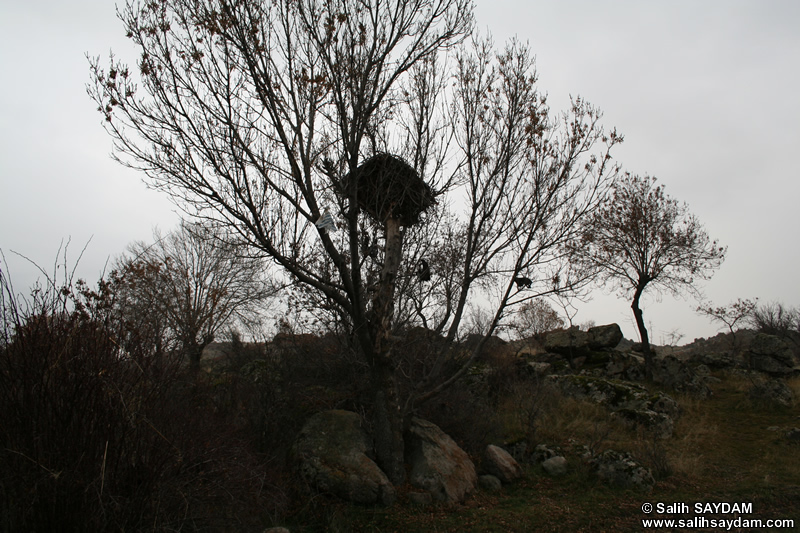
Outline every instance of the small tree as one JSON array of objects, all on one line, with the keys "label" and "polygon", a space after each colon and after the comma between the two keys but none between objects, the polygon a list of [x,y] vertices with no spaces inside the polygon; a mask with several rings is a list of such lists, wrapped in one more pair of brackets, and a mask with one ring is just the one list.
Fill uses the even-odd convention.
[{"label": "small tree", "polygon": [[726,248],[711,240],[695,216],[689,213],[687,205],[679,203],[665,194],[663,185],[656,185],[656,179],[648,176],[642,177],[626,173],[613,186],[611,195],[607,197],[601,207],[590,216],[581,240],[574,243],[572,251],[577,261],[597,269],[601,282],[609,282],[619,287],[625,295],[633,297],[631,306],[641,338],[645,358],[647,378],[652,378],[652,353],[640,303],[641,297],[647,287],[666,290],[676,295],[684,291],[696,291],[694,285],[696,278],[708,279],[724,259]]},{"label": "small tree", "polygon": [[565,322],[547,301],[542,299],[537,299],[521,304],[515,320],[513,326],[520,338],[526,338],[541,334],[564,326]]},{"label": "small tree", "polygon": [[726,306],[716,307],[710,302],[705,303],[697,308],[698,314],[704,315],[715,321],[723,323],[729,330],[731,334],[731,345],[732,349],[736,350],[736,325],[751,319],[756,308],[757,300],[737,299],[736,301]]},{"label": "small tree", "polygon": [[203,350],[215,337],[219,331],[237,324],[248,326],[256,319],[265,300],[273,291],[264,278],[264,262],[259,259],[240,255],[242,250],[223,240],[211,230],[200,225],[183,222],[177,230],[164,236],[154,230],[154,243],[137,242],[129,246],[128,254],[120,258],[112,275],[116,282],[117,302],[127,320],[147,323],[139,325],[139,330],[150,331],[159,343],[157,352],[165,350],[167,344],[174,344],[182,357],[186,357],[192,368],[198,368]]}]

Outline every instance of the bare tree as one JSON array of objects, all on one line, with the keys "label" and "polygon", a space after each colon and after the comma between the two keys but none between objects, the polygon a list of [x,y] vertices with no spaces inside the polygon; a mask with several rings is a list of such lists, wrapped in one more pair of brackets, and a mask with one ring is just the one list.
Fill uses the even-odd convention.
[{"label": "bare tree", "polygon": [[779,302],[771,302],[754,307],[751,314],[748,318],[750,325],[760,332],[772,335],[778,336],[795,344],[796,346],[800,346],[800,308],[786,306]]},{"label": "bare tree", "polygon": [[568,265],[564,244],[575,237],[578,221],[593,209],[616,170],[608,151],[622,138],[599,127],[600,112],[579,98],[560,118],[553,117],[537,87],[533,59],[526,47],[514,42],[499,54],[488,39],[463,40],[471,33],[472,14],[469,0],[400,1],[314,0],[162,0],[126,6],[120,14],[128,33],[142,53],[137,74],[112,57],[109,68],[92,61],[93,84],[88,89],[103,115],[119,161],[146,172],[150,184],[168,192],[186,211],[234,230],[242,242],[268,256],[285,272],[298,300],[348,331],[371,372],[375,394],[374,433],[377,461],[394,483],[403,481],[403,418],[459,378],[481,350],[479,344],[457,372],[444,375],[439,363],[401,400],[396,389],[393,331],[420,323],[447,338],[438,360],[449,358],[448,347],[458,340],[467,304],[478,297],[491,303],[492,317],[485,339],[503,323],[506,308],[542,295],[573,291],[587,281],[586,273]]},{"label": "bare tree", "polygon": [[738,299],[734,302],[725,306],[715,307],[711,302],[707,302],[699,306],[696,310],[697,313],[708,317],[715,321],[723,323],[729,329],[731,336],[731,347],[733,351],[737,348],[736,333],[736,329],[737,324],[746,322],[751,319],[756,308],[758,298],[754,300],[743,299]]},{"label": "bare tree", "polygon": [[519,308],[513,326],[520,338],[526,338],[544,333],[564,326],[565,322],[547,301],[543,299],[539,299],[523,303]]},{"label": "bare tree", "polygon": [[117,280],[116,300],[125,318],[147,323],[145,328],[141,323],[130,331],[150,330],[161,345],[156,348],[158,352],[166,351],[166,343],[172,343],[194,370],[198,367],[203,350],[222,329],[236,325],[251,326],[257,319],[266,299],[275,292],[265,278],[264,262],[256,258],[243,256],[243,250],[219,238],[218,234],[197,224],[183,222],[176,231],[163,235],[155,230],[153,243],[136,242],[128,247],[128,252],[118,260],[112,278]]},{"label": "bare tree", "polygon": [[602,284],[608,282],[618,285],[625,295],[632,296],[631,306],[641,337],[646,363],[647,376],[652,377],[652,353],[639,300],[647,287],[653,287],[677,294],[683,291],[695,291],[695,278],[708,279],[724,259],[726,249],[710,239],[695,216],[689,213],[686,204],[680,204],[665,194],[663,186],[655,184],[655,178],[638,176],[627,173],[613,185],[613,194],[608,197],[600,208],[590,216],[581,240],[574,242],[573,249],[576,260],[598,270]]}]

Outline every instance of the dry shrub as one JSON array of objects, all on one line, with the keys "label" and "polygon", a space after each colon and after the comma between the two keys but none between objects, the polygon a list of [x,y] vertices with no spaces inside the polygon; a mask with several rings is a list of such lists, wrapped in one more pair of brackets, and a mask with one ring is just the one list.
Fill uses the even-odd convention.
[{"label": "dry shrub", "polygon": [[280,491],[270,483],[264,466],[249,444],[229,423],[209,409],[209,396],[194,374],[186,374],[169,354],[156,353],[144,342],[123,351],[115,340],[127,336],[108,302],[90,298],[87,291],[74,295],[71,286],[50,286],[35,292],[30,302],[18,302],[10,286],[2,279],[3,303],[2,341],[0,345],[0,475],[0,531],[147,531],[213,529],[233,526],[246,527],[259,520],[254,511],[280,505]]},{"label": "dry shrub", "polygon": [[637,439],[634,445],[633,450],[634,455],[645,467],[649,468],[655,479],[660,480],[669,477],[673,472],[672,460],[668,451],[665,439],[661,438],[658,433],[652,430],[644,428],[640,428],[637,432]]},{"label": "dry shrub", "polygon": [[466,452],[475,457],[481,456],[488,444],[498,443],[503,440],[502,424],[496,410],[491,407],[485,394],[471,386],[470,381],[462,381],[447,389],[434,399],[424,404],[420,409],[417,415],[435,424],[458,443]]}]

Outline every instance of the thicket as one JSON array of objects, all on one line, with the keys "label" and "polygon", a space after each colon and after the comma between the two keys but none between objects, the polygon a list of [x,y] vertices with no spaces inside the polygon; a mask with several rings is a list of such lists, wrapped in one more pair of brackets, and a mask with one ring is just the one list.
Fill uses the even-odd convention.
[{"label": "thicket", "polygon": [[269,467],[268,456],[256,453],[249,434],[233,422],[232,405],[221,402],[214,383],[180,365],[175,354],[156,345],[146,328],[122,319],[115,304],[113,283],[101,282],[96,290],[81,282],[47,280],[24,298],[16,294],[8,278],[0,272],[2,323],[0,339],[0,531],[121,531],[218,530],[247,523],[253,516],[252,509],[275,512],[284,500],[276,470]]}]

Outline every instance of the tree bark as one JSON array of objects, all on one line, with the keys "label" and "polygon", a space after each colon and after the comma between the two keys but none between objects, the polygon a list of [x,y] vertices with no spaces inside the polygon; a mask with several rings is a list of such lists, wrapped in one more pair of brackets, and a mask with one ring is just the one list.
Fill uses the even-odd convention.
[{"label": "tree bark", "polygon": [[653,357],[648,335],[643,318],[643,313],[639,305],[640,299],[647,282],[640,282],[636,288],[633,300],[631,307],[633,311],[641,339],[643,353],[645,360],[645,378],[652,381]]},{"label": "tree bark", "polygon": [[391,354],[392,345],[390,336],[394,306],[394,296],[396,281],[402,255],[403,234],[398,220],[390,218],[385,222],[385,248],[384,261],[377,292],[373,301],[373,326],[374,330],[371,366],[373,385],[375,392],[375,403],[373,435],[377,462],[392,483],[398,486],[405,481],[403,422],[394,376],[394,367]]}]

